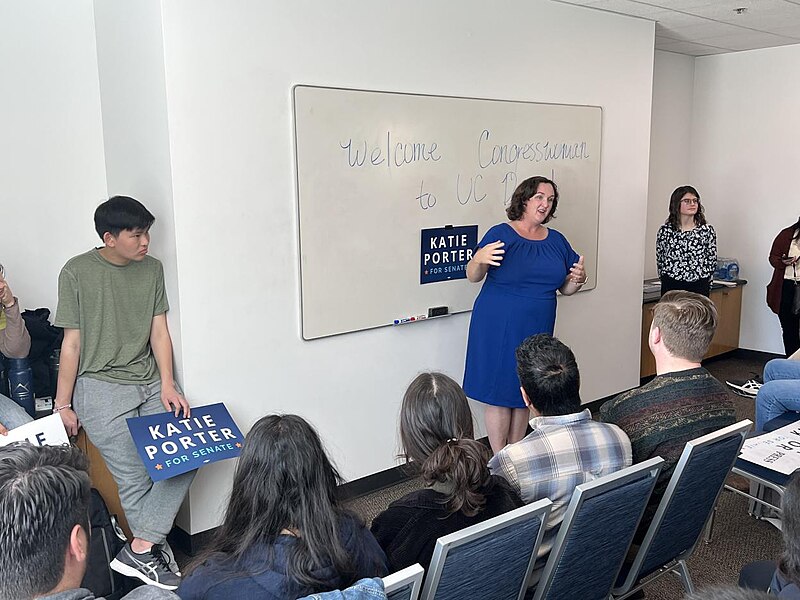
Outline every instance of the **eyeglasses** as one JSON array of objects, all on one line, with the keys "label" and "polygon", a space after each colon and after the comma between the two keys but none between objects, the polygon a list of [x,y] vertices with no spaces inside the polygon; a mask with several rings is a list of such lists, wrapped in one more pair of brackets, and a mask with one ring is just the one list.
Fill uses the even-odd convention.
[{"label": "eyeglasses", "polygon": [[683,203],[689,205],[699,205],[700,201],[698,199],[685,198],[680,201]]}]

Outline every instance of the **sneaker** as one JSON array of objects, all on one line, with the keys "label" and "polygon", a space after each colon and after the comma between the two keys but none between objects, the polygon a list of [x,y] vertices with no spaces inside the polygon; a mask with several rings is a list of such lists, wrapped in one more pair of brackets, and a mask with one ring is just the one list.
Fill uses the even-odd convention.
[{"label": "sneaker", "polygon": [[181,582],[181,578],[173,573],[169,568],[168,559],[159,545],[153,545],[149,551],[141,554],[133,552],[128,542],[111,562],[110,567],[117,572],[127,576],[137,578],[149,585],[153,585],[166,590],[175,590]]},{"label": "sneaker", "polygon": [[178,576],[182,578],[182,574],[175,558],[174,552],[166,539],[161,547],[166,556],[166,561],[167,559],[169,569]]},{"label": "sneaker", "polygon": [[757,379],[749,379],[745,381],[735,380],[726,381],[726,383],[732,390],[737,395],[750,398],[755,398],[760,388],[763,384]]}]

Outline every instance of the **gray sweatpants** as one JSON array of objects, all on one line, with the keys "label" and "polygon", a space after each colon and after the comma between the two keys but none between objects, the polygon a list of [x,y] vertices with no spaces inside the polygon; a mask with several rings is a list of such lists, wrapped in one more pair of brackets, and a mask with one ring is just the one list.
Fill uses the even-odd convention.
[{"label": "gray sweatpants", "polygon": [[156,414],[167,412],[160,399],[161,389],[160,381],[144,385],[110,383],[86,377],[79,377],[76,382],[73,398],[73,406],[90,440],[99,450],[117,484],[121,503],[134,536],[156,544],[162,544],[172,527],[176,515],[195,475],[195,471],[153,483],[136,449],[126,422],[127,418]]}]

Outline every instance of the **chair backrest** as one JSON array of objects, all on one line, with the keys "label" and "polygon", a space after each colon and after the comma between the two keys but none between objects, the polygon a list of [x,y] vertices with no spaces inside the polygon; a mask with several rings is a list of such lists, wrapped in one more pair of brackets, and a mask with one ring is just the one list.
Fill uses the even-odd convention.
[{"label": "chair backrest", "polygon": [[614,589],[615,595],[629,589],[638,581],[674,561],[686,559],[693,551],[713,510],[726,478],[740,451],[746,435],[753,424],[750,420],[743,421],[687,442],[636,556],[621,585]]},{"label": "chair backrest", "polygon": [[391,574],[383,578],[384,588],[386,595],[389,600],[417,600],[422,586],[422,582],[424,574],[424,569],[420,564],[415,564]]},{"label": "chair backrest", "polygon": [[545,566],[536,588],[534,600],[577,598],[584,600],[604,600],[609,596],[664,463],[663,458],[655,457],[641,463],[576,487]]},{"label": "chair backrest", "polygon": [[552,503],[549,499],[543,499],[438,539],[423,587],[421,600],[463,600],[467,598],[483,598],[495,600],[522,600],[544,530]]}]

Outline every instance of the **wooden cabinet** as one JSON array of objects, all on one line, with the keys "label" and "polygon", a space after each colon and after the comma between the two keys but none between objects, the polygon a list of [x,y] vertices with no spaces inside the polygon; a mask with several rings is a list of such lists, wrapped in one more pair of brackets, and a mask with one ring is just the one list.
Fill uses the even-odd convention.
[{"label": "wooden cabinet", "polygon": [[[739,341],[742,295],[742,286],[729,288],[713,289],[710,294],[710,298],[717,308],[718,316],[718,326],[705,357],[710,358],[739,348]],[[655,361],[649,349],[648,342],[649,333],[652,322],[652,312],[655,302],[648,302],[643,305],[642,316],[640,377],[647,377],[656,374]]]},{"label": "wooden cabinet", "polygon": [[89,460],[89,473],[92,486],[98,490],[106,503],[110,514],[117,516],[118,521],[128,538],[132,539],[131,531],[120,502],[117,485],[107,467],[98,449],[91,443],[82,428],[78,434],[75,444],[85,452]]}]

